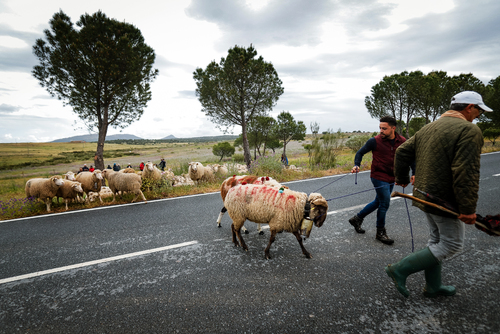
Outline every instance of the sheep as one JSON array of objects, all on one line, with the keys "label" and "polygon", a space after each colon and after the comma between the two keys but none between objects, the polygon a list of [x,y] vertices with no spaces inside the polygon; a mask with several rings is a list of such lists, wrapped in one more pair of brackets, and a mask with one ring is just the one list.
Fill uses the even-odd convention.
[{"label": "sheep", "polygon": [[100,197],[104,199],[104,198],[113,197],[113,193],[111,192],[110,188],[106,186],[102,186],[100,191],[99,193],[91,192],[89,195],[89,201],[92,202],[97,198],[100,196]]},{"label": "sheep", "polygon": [[116,201],[116,193],[120,191],[119,195],[121,199],[122,197],[121,193],[126,192],[124,191],[132,192],[136,195],[132,202],[135,202],[140,195],[145,203],[147,203],[147,201],[143,194],[141,190],[142,181],[140,176],[136,174],[128,173],[121,173],[112,171],[108,169],[102,172],[104,176],[108,182],[109,187],[113,194],[113,199],[112,203]]},{"label": "sheep", "polygon": [[26,182],[25,189],[25,193],[27,198],[32,197],[41,199],[45,199],[46,207],[48,212],[52,211],[50,209],[52,201],[52,198],[56,196],[57,191],[64,183],[63,179],[59,176],[53,176],[50,178],[37,178],[31,179]]},{"label": "sheep", "polygon": [[[96,169],[92,172],[83,172],[79,173],[76,177],[76,181],[81,182],[83,191],[86,195],[85,201],[89,202],[89,193],[94,192],[99,193],[103,184],[104,180],[102,174],[102,172],[98,169]],[[100,203],[103,203],[102,199],[99,194]]]},{"label": "sheep", "polygon": [[149,179],[153,181],[159,181],[161,178],[161,172],[152,162],[148,162],[145,166],[142,174],[142,178],[145,179]]},{"label": "sheep", "polygon": [[78,194],[83,194],[83,190],[80,182],[66,180],[63,185],[58,188],[56,195],[59,202],[59,197],[63,198],[65,202],[66,210],[68,210],[68,200],[75,199],[77,198]]},{"label": "sheep", "polygon": [[136,171],[132,168],[128,167],[124,169],[122,169],[118,172],[123,173],[136,173]]},{"label": "sheep", "polygon": [[212,169],[215,175],[220,176],[226,176],[228,173],[228,169],[226,166],[222,166],[218,164],[214,164],[213,166],[212,164]]},{"label": "sheep", "polygon": [[190,179],[196,183],[198,183],[201,181],[209,181],[213,179],[213,173],[212,169],[208,167],[204,167],[200,162],[190,162],[188,171]]},{"label": "sheep", "polygon": [[[278,189],[282,187],[288,189],[288,187],[282,185],[271,177],[262,177],[242,175],[242,176],[233,175],[233,176],[223,181],[221,185],[220,192],[222,199],[223,203],[224,203],[228,190],[233,187],[239,184],[245,183],[252,184],[265,185],[278,188]],[[224,205],[219,214],[217,221],[217,226],[221,228],[221,220],[225,212],[227,211]],[[258,224],[258,231],[260,235],[263,235],[264,233],[261,228],[261,224]],[[245,234],[248,234],[248,230],[243,226],[242,228]]]},{"label": "sheep", "polygon": [[65,174],[63,174],[65,180],[74,181],[76,180],[74,172],[70,171],[69,171]]},{"label": "sheep", "polygon": [[237,236],[244,250],[249,250],[243,239],[241,233],[241,229],[246,219],[256,223],[269,224],[271,234],[269,242],[265,252],[266,259],[270,259],[269,250],[275,239],[276,233],[283,231],[292,232],[297,239],[304,255],[308,258],[312,257],[310,253],[304,248],[301,233],[305,238],[309,237],[313,222],[318,227],[322,226],[326,218],[328,207],[327,201],[319,193],[311,193],[308,197],[305,193],[293,191],[288,189],[281,190],[277,188],[259,185],[246,184],[232,187],[228,192],[224,203],[229,215],[233,221],[231,226],[232,232],[232,240],[235,246],[240,246],[236,237]]}]

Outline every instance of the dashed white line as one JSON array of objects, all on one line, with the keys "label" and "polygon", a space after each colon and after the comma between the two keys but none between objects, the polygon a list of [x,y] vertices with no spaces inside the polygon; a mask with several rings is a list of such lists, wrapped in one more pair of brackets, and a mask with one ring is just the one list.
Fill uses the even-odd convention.
[{"label": "dashed white line", "polygon": [[77,264],[56,268],[13,277],[2,279],[0,279],[0,284],[3,284],[20,280],[32,278],[40,276],[64,271],[74,269],[76,269],[89,266],[113,261],[134,257],[153,253],[187,246],[199,243],[196,241],[191,241],[178,244],[162,247],[142,251],[106,258]]}]

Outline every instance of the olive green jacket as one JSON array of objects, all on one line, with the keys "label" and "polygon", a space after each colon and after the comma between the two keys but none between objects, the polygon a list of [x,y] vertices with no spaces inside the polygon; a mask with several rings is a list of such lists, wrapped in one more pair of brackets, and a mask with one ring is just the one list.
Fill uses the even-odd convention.
[{"label": "olive green jacket", "polygon": [[[456,112],[450,111],[441,116],[437,121],[426,125],[397,149],[395,159],[395,179],[397,184],[409,184],[409,169],[412,161],[416,161],[415,180],[415,187],[447,202],[454,206],[459,214],[471,214],[475,213],[478,196],[480,169],[480,154],[484,141],[481,130],[474,124],[464,119],[456,117]],[[438,209],[414,201],[413,205],[418,207],[425,212],[447,217],[453,217]],[[418,198],[431,202],[438,203],[415,191],[413,195]]]}]

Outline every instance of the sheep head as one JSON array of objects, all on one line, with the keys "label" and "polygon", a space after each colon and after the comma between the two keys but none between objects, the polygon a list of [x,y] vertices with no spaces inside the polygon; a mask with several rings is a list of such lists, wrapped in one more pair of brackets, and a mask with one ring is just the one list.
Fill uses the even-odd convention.
[{"label": "sheep head", "polygon": [[83,193],[83,190],[81,186],[81,183],[77,182],[76,182],[71,185],[71,186],[75,192],[79,193]]},{"label": "sheep head", "polygon": [[63,179],[59,176],[54,176],[50,178],[55,185],[58,186],[62,186],[64,183]]},{"label": "sheep head", "polygon": [[75,181],[76,180],[74,172],[70,171],[68,171],[65,175],[64,173],[65,179],[72,181]]},{"label": "sheep head", "polygon": [[328,203],[322,195],[318,193],[311,193],[309,196],[309,200],[311,204],[311,218],[313,218],[314,224],[317,227],[321,227],[325,221],[328,209]]},{"label": "sheep head", "polygon": [[146,165],[146,168],[151,171],[155,170],[154,169],[154,166],[152,162],[148,162]]},{"label": "sheep head", "polygon": [[102,172],[99,169],[95,169],[92,173],[96,176],[98,180],[103,180]]}]

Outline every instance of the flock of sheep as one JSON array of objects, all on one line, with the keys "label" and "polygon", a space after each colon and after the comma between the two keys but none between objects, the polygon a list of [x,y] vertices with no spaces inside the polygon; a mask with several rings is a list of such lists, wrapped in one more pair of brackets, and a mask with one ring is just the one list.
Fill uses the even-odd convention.
[{"label": "flock of sheep", "polygon": [[[268,224],[271,234],[265,253],[266,258],[270,258],[269,250],[275,239],[276,234],[285,231],[293,233],[296,237],[304,255],[308,258],[312,257],[303,246],[303,239],[308,238],[313,224],[320,228],[326,219],[328,207],[327,201],[319,193],[311,193],[308,197],[305,193],[293,191],[270,177],[260,177],[248,175],[233,175],[222,182],[220,192],[223,203],[223,207],[217,220],[217,226],[221,227],[220,223],[224,212],[228,213],[233,222],[231,226],[233,244],[248,250],[240,231],[248,232],[243,225],[246,220],[253,221],[259,225],[258,230],[262,235],[261,224]],[[140,195],[144,203],[148,203],[141,190],[142,181],[146,179],[159,180],[164,176],[174,182],[175,177],[171,171],[163,173],[152,163],[148,163],[142,172],[137,172],[131,168],[127,168],[118,172],[108,169],[101,171],[97,169],[92,172],[82,172],[76,175],[72,171],[60,176],[54,176],[50,178],[36,178],[27,180],[25,188],[26,197],[33,197],[45,201],[47,210],[49,213],[53,198],[63,198],[65,202],[67,211],[69,201],[90,201],[90,197],[99,198],[102,204],[102,197],[113,195],[113,203],[117,194],[121,195],[126,192],[135,193],[134,203]],[[227,167],[218,165],[210,166],[204,166],[198,162],[189,163],[188,175],[182,176],[193,183],[211,180],[217,175],[226,175],[228,171]],[[108,187],[104,186],[107,180]]]}]

